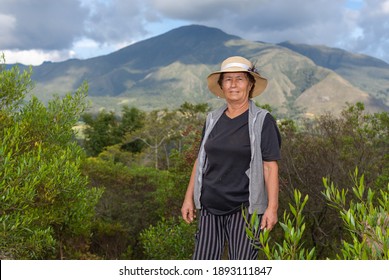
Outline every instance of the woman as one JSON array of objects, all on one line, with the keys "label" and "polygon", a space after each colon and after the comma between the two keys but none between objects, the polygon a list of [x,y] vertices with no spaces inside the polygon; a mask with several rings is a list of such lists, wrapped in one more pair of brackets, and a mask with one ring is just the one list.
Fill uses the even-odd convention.
[{"label": "woman", "polygon": [[280,160],[280,147],[281,141],[278,129],[273,117],[267,111],[257,107],[250,98],[260,95],[265,89],[267,85],[267,80],[260,76],[249,60],[236,56],[225,59],[221,66],[221,70],[210,74],[207,79],[209,90],[217,96],[226,100],[226,105],[208,114],[204,130],[199,153],[194,165],[181,211],[183,219],[189,224],[195,219],[196,209],[201,209],[193,259],[221,259],[224,251],[224,246],[227,241],[229,259],[257,259],[259,250],[251,244],[251,240],[246,236],[245,229],[246,225],[242,213],[242,208],[247,208],[249,214],[257,213],[261,219],[260,228],[271,230],[277,222],[278,196],[279,189],[277,160]]}]

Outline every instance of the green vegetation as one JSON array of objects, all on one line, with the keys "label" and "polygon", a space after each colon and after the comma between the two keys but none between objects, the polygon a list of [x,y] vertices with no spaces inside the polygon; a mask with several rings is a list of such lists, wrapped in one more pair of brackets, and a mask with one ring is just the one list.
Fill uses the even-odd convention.
[{"label": "green vegetation", "polygon": [[[96,156],[102,152],[105,147],[112,146],[116,144],[121,143],[125,134],[137,130],[143,126],[142,122],[145,114],[135,108],[131,108],[124,106],[122,110],[122,115],[120,119],[112,112],[100,111],[95,117],[90,113],[86,113],[81,116],[86,126],[84,133],[87,136],[84,142],[84,147],[89,156]],[[141,150],[141,143],[134,141],[125,145],[125,149],[135,153]]]},{"label": "green vegetation", "polygon": [[[364,175],[358,176],[358,170],[357,168],[352,178],[353,184],[353,197],[349,202],[346,197],[348,190],[344,189],[338,189],[333,182],[330,183],[326,177],[323,180],[325,190],[322,193],[331,207],[335,208],[343,223],[344,230],[341,245],[336,252],[336,259],[347,260],[376,260],[389,259],[389,183],[385,189],[380,190],[379,197],[375,197],[377,194],[371,189],[366,190]],[[260,234],[258,248],[263,252],[267,259],[272,259],[283,260],[287,259],[300,260],[307,260],[316,259],[316,247],[308,248],[306,243],[303,238],[306,225],[304,221],[303,209],[309,199],[307,194],[302,202],[300,190],[294,190],[294,203],[289,203],[290,211],[284,211],[283,222],[280,222],[283,232],[283,240],[281,244],[277,242],[271,242],[270,232],[266,230]],[[246,221],[247,225],[247,233],[254,240],[254,232],[258,230],[258,216],[254,215],[252,220]]]},{"label": "green vegetation", "polygon": [[89,188],[87,178],[81,174],[80,166],[85,156],[83,150],[73,140],[73,127],[85,107],[85,96],[87,89],[86,84],[72,95],[68,95],[62,99],[57,98],[49,102],[47,108],[35,98],[24,104],[23,99],[26,93],[32,86],[29,71],[21,73],[16,67],[8,71],[1,67],[0,72],[0,129],[1,133],[0,156],[0,258],[23,259],[78,258],[89,257],[88,242],[95,213],[94,208],[102,192],[95,188]]},{"label": "green vegetation", "polygon": [[[2,134],[0,148],[0,258],[25,259],[191,259],[196,226],[183,223],[180,217],[180,208],[196,155],[206,114],[210,109],[208,104],[183,104],[178,108],[145,112],[136,108],[122,107],[121,115],[105,111],[85,115],[87,86],[83,84],[78,90],[61,98],[55,98],[44,105],[36,97],[26,101],[25,94],[33,88],[30,70],[20,72],[17,66],[8,70],[0,66],[0,130]],[[278,119],[283,141],[280,165],[280,221],[272,232],[264,232],[259,240],[263,245],[261,258],[280,259],[388,259],[388,246],[389,116],[388,112],[366,113],[362,103],[349,105],[337,116],[325,114],[313,120],[298,121],[289,119]],[[74,127],[79,121],[83,121],[82,139],[75,137]],[[248,234],[259,224],[253,219],[249,223]],[[352,175],[350,184],[350,172],[359,167]]]},{"label": "green vegetation", "polygon": [[330,205],[337,210],[349,235],[347,239],[342,240],[342,246],[341,253],[337,254],[337,258],[349,260],[357,259],[372,260],[389,259],[389,187],[389,182],[386,188],[380,189],[378,194],[370,188],[366,190],[365,180],[364,175],[358,176],[358,169],[356,169],[353,178],[354,185],[352,189],[354,198],[350,201],[346,200],[347,190],[342,189],[341,191],[331,183],[324,179],[325,192],[323,192]]},{"label": "green vegetation", "polygon": [[169,259],[184,260],[191,259],[192,253],[194,246],[194,237],[196,229],[196,223],[187,224],[182,220],[173,217],[168,220],[163,219],[154,226],[151,226],[140,233],[140,240],[146,256],[151,259],[155,259],[164,260]]},{"label": "green vegetation", "polygon": [[253,234],[259,230],[259,220],[258,215],[253,215],[250,221],[245,220],[247,225],[246,230],[247,234],[250,238],[258,243],[257,247],[263,252],[266,258],[270,260],[274,259],[279,260],[310,260],[315,259],[315,248],[308,250],[304,247],[304,234],[306,226],[304,222],[303,210],[308,200],[308,195],[305,196],[303,201],[301,201],[301,195],[300,191],[296,190],[294,192],[294,203],[289,203],[290,212],[285,211],[283,215],[283,221],[279,223],[283,231],[283,239],[280,243],[276,241],[270,247],[270,239],[271,241],[270,231],[265,230],[259,234],[259,240],[257,240],[253,237],[257,235]]}]

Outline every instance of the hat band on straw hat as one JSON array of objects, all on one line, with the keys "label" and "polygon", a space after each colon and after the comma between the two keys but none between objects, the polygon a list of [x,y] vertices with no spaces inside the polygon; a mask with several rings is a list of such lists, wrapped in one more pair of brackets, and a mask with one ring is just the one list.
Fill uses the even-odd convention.
[{"label": "hat band on straw hat", "polygon": [[242,68],[246,70],[248,70],[251,68],[247,65],[242,63],[230,63],[222,67],[221,71],[225,71],[223,70],[233,67],[238,67]]}]

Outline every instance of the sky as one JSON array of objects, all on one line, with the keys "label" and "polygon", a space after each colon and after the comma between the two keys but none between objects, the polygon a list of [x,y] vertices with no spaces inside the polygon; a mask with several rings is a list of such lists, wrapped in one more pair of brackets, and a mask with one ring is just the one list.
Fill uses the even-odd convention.
[{"label": "sky", "polygon": [[225,32],[248,40],[278,43],[286,41],[340,48],[355,53],[366,54],[383,60],[389,63],[389,0],[195,0],[37,0],[0,0],[0,53],[4,54],[6,63],[18,63],[38,65],[46,61],[58,62],[74,58],[83,59],[108,54],[129,45],[164,33],[183,25],[198,24],[218,28]]}]

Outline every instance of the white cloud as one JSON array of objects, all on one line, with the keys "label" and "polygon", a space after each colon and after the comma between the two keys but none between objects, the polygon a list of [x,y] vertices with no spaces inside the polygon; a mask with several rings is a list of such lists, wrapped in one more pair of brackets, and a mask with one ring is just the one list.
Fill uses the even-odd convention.
[{"label": "white cloud", "polygon": [[85,21],[85,35],[100,43],[113,42],[131,41],[135,38],[140,38],[148,34],[144,26],[146,23],[143,16],[144,12],[144,1],[113,0],[101,2],[96,0],[91,8],[93,12]]},{"label": "white cloud", "polygon": [[4,14],[0,14],[0,23],[2,27],[2,28],[0,31],[1,32],[6,32],[10,30],[14,29],[16,21],[15,17],[11,15]]},{"label": "white cloud", "polygon": [[63,61],[65,57],[67,59],[72,57],[71,51],[53,51],[31,50],[5,50],[3,51],[5,58],[7,64],[20,63],[27,65],[39,65],[43,63],[41,62],[47,61],[56,62]]},{"label": "white cloud", "polygon": [[[309,1],[301,0],[288,1],[282,0],[265,0],[261,1],[255,1],[235,2],[235,4],[223,7],[224,13],[222,17],[211,17],[203,23],[221,28],[229,33],[237,35],[247,39],[264,41],[276,43],[288,40],[306,43],[321,43],[328,42],[332,44],[347,27],[341,23],[344,21],[343,11],[340,7],[340,1],[335,1],[313,0]],[[212,15],[212,10],[207,9],[208,13]]]},{"label": "white cloud", "polygon": [[301,43],[318,44],[344,48],[351,51],[365,53],[385,59],[389,62],[388,43],[389,29],[389,0],[270,0],[139,0],[39,0],[23,0],[23,5],[19,1],[1,0],[0,29],[0,50],[29,51],[39,53],[36,57],[40,57],[47,51],[47,57],[62,58],[66,59],[72,56],[83,58],[104,54],[125,46],[130,43],[161,34],[181,25],[194,24],[201,24],[222,29],[227,33],[247,39],[276,43],[289,40]]},{"label": "white cloud", "polygon": [[100,43],[88,38],[84,38],[74,43],[71,55],[78,58],[83,59],[107,54],[129,45],[134,42],[125,41],[113,43]]},{"label": "white cloud", "polygon": [[361,32],[359,37],[354,40],[350,39],[348,47],[349,50],[361,53],[365,53],[385,60],[389,63],[389,54],[387,51],[389,48],[389,17],[386,8],[389,4],[388,0],[384,1],[380,0],[365,0],[365,4],[359,12],[358,16],[355,21],[357,26]]},{"label": "white cloud", "polygon": [[1,14],[0,15],[0,27],[1,25],[0,32],[0,38],[2,38],[1,40],[5,41],[9,41],[11,45],[13,42],[13,38],[12,33],[14,32],[16,21],[15,17],[13,15]]},{"label": "white cloud", "polygon": [[2,13],[13,19],[12,29],[12,33],[8,33],[7,40],[0,39],[0,49],[19,49],[23,50],[34,49],[55,50],[66,49],[70,47],[75,39],[81,36],[83,31],[83,20],[87,14],[87,10],[81,7],[78,0],[55,1],[49,0],[42,0],[38,1],[32,0],[26,0],[22,1],[8,1],[2,2],[1,7]]},{"label": "white cloud", "polygon": [[[238,1],[234,0],[199,0],[195,1],[189,0],[150,0],[155,9],[164,16],[167,17],[182,20],[190,20],[194,21],[211,20],[217,18],[221,18],[225,12],[238,9],[242,9],[242,7],[250,8],[250,3],[256,2],[255,1],[243,0]],[[261,1],[256,1],[258,3]]]},{"label": "white cloud", "polygon": [[389,14],[389,0],[386,0],[386,1],[382,3],[382,9],[383,13],[388,14]]}]

